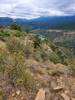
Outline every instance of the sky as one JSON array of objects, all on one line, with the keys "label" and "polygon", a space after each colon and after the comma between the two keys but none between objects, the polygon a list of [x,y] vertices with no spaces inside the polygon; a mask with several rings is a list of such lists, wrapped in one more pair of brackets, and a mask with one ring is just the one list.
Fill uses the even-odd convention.
[{"label": "sky", "polygon": [[0,0],[0,17],[4,17],[19,18],[25,18],[30,19],[39,17],[50,16],[62,16],[71,15],[75,15],[75,0]]}]

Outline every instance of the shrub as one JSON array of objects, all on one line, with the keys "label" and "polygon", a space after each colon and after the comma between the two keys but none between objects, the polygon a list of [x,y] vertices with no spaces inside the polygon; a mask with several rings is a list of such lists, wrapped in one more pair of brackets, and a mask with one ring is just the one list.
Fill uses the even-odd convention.
[{"label": "shrub", "polygon": [[33,51],[32,47],[26,46],[25,47],[24,54],[27,59],[30,57],[32,57]]},{"label": "shrub", "polygon": [[54,62],[56,64],[57,63],[61,63],[62,62],[58,55],[57,54],[53,52],[54,53],[50,53],[49,60],[50,58],[50,61]]},{"label": "shrub", "polygon": [[10,37],[12,38],[8,39],[7,44],[8,49],[11,53],[16,52],[20,52],[18,51],[24,52],[25,47],[24,46],[22,42],[21,44],[21,40],[19,38],[15,37]]},{"label": "shrub", "polygon": [[36,61],[42,61],[41,54],[39,50],[36,50],[35,52],[34,50],[33,57]]},{"label": "shrub", "polygon": [[6,52],[1,51],[3,52],[1,52],[0,50],[0,72],[4,74],[5,70],[6,72],[7,66],[8,66],[10,61],[9,62],[8,56],[9,58],[9,54]]},{"label": "shrub", "polygon": [[16,37],[20,37],[25,35],[25,31],[24,33],[19,31],[16,31],[15,35]]},{"label": "shrub", "polygon": [[28,58],[32,56],[33,52],[33,45],[32,45],[27,42],[26,45],[23,43],[22,39],[15,37],[10,37],[12,38],[7,41],[7,45],[9,52],[13,53],[17,52],[15,53],[22,52],[22,55],[24,55],[24,57]]},{"label": "shrub", "polygon": [[16,54],[12,54],[13,61],[13,65],[8,69],[8,73],[9,77],[11,80],[11,81],[14,85],[21,86],[25,86],[25,88],[29,89],[27,90],[31,89],[31,88],[33,84],[31,83],[33,83],[33,79],[31,73],[28,69],[28,68],[25,64],[25,60],[24,56],[20,53],[14,53]]},{"label": "shrub", "polygon": [[10,33],[8,32],[0,32],[0,37],[6,37],[10,36]]},{"label": "shrub", "polygon": [[29,89],[27,90],[32,89],[33,81],[33,79],[31,75],[31,72],[26,70],[22,70],[21,72],[23,72],[19,75],[21,76],[17,78],[16,81],[16,85],[19,86],[25,86],[25,88]]},{"label": "shrub", "polygon": [[41,47],[42,40],[41,39],[39,35],[35,35],[33,40],[34,44],[33,45],[35,49],[39,47]]},{"label": "shrub", "polygon": [[28,90],[32,88],[33,84],[33,80],[32,75],[29,69],[25,63],[25,58],[23,54],[24,53],[17,51],[19,52],[14,52],[10,53],[12,52],[7,53],[9,52],[5,52],[1,51],[3,52],[0,51],[0,72],[2,76],[4,74],[6,77],[7,75],[13,85],[22,86],[26,86],[24,87],[28,89]]},{"label": "shrub", "polygon": [[54,52],[58,47],[56,45],[51,42],[50,41],[49,47],[50,45],[50,47]]},{"label": "shrub", "polygon": [[68,73],[74,76],[75,76],[75,65],[70,64],[68,67],[69,67],[69,68],[70,73]]},{"label": "shrub", "polygon": [[75,58],[70,58],[68,62],[68,66],[70,71],[70,74],[75,76]]},{"label": "shrub", "polygon": [[41,52],[41,57],[43,61],[48,61],[49,60],[49,56],[47,52],[43,50]]},{"label": "shrub", "polygon": [[4,91],[0,89],[0,100],[6,100],[6,97]]},{"label": "shrub", "polygon": [[12,29],[20,31],[22,30],[20,26],[15,23],[14,23],[9,27]]}]

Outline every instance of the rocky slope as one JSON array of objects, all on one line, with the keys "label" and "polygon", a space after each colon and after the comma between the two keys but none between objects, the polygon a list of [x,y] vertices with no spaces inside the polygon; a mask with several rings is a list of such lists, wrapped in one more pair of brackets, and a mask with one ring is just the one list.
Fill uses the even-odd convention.
[{"label": "rocky slope", "polygon": [[[6,32],[12,35],[10,35],[1,37],[0,44],[0,100],[75,100],[75,76],[74,71],[75,71],[74,67],[75,63],[72,64],[72,61],[70,58],[71,56],[68,50],[67,49],[67,54],[63,49],[58,47],[54,44],[47,40],[31,33],[28,34],[26,33],[21,34],[20,36],[16,35],[17,34],[21,33],[15,30],[5,30],[1,32],[5,32],[8,31]],[[71,60],[71,64],[70,61],[70,60]]]}]

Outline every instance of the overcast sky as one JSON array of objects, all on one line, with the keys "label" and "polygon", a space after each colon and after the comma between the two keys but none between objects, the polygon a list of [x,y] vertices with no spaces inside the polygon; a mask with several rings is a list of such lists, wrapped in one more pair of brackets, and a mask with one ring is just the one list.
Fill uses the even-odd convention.
[{"label": "overcast sky", "polygon": [[32,18],[36,18],[42,16],[60,16],[71,15],[75,15],[75,0],[0,0],[0,17],[6,17],[21,18],[28,18],[28,19]]}]

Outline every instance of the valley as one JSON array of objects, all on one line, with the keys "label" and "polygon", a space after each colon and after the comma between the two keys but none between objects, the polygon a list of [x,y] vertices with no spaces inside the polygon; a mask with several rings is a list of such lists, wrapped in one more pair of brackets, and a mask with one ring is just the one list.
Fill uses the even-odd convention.
[{"label": "valley", "polygon": [[75,31],[71,30],[54,30],[50,29],[52,30],[33,30],[32,32],[36,34],[39,34],[45,37],[46,37],[56,44],[56,45],[68,48],[68,49],[72,50],[73,53],[75,49]]}]

